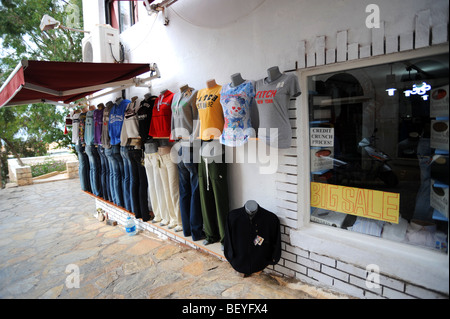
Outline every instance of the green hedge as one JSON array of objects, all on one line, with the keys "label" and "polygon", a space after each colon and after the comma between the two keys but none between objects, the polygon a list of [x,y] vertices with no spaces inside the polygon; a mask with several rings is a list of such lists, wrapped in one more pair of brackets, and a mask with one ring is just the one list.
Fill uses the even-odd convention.
[{"label": "green hedge", "polygon": [[62,171],[66,170],[66,161],[47,159],[49,160],[45,160],[45,162],[33,165],[30,165],[32,174],[32,177],[35,177],[50,173],[56,171]]}]

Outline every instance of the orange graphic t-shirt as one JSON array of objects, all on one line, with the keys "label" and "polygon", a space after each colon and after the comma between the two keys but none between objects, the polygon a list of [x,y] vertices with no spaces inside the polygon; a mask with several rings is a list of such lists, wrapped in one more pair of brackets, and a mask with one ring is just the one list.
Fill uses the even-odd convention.
[{"label": "orange graphic t-shirt", "polygon": [[217,85],[216,86],[199,90],[197,94],[197,99],[196,104],[198,111],[200,123],[200,128],[199,137],[203,140],[210,140],[215,138],[219,138],[222,133],[224,125],[224,119],[222,107],[220,101],[220,93],[223,86]]}]

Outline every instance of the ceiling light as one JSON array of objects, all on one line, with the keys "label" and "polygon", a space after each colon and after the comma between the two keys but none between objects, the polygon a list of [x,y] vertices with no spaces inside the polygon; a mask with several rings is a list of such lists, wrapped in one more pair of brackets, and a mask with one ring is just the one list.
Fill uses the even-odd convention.
[{"label": "ceiling light", "polygon": [[397,89],[396,86],[396,78],[395,74],[392,73],[392,63],[391,65],[391,74],[387,75],[386,78],[386,91],[387,91],[389,96],[394,96]]}]

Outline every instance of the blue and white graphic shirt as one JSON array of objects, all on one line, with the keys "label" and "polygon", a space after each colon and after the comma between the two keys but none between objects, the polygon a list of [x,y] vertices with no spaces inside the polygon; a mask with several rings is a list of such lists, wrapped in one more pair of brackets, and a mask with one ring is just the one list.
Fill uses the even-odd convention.
[{"label": "blue and white graphic shirt", "polygon": [[225,145],[233,147],[240,146],[247,143],[248,139],[255,136],[255,132],[252,126],[250,113],[252,104],[255,96],[255,91],[253,81],[246,81],[234,88],[230,83],[223,86],[221,93],[220,101],[223,109],[224,118],[225,122],[223,131],[220,137],[220,142]]}]

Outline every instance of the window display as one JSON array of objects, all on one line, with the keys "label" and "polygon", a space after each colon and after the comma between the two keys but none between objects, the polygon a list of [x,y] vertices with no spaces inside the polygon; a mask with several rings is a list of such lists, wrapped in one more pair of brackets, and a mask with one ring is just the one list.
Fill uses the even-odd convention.
[{"label": "window display", "polygon": [[446,252],[448,239],[448,82],[448,54],[337,72],[317,75],[308,78],[309,100],[311,191],[311,221],[400,242],[434,249]]}]

